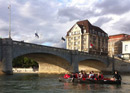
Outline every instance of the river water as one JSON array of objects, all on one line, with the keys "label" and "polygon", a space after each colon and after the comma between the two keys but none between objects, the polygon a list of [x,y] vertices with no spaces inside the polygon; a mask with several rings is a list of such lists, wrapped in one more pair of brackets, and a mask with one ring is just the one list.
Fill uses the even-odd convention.
[{"label": "river water", "polygon": [[[16,74],[12,75],[8,75],[10,76],[4,75],[0,75],[0,93],[130,93],[130,75],[123,75],[122,78],[122,84],[120,85],[101,84],[77,84],[67,83],[59,82],[58,79],[59,75],[54,75],[36,74]],[[108,77],[107,75],[106,77]]]}]

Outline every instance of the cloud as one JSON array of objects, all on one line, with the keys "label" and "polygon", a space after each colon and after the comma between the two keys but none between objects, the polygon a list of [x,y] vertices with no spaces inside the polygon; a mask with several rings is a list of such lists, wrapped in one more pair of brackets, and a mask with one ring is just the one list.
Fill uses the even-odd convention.
[{"label": "cloud", "polygon": [[[67,32],[77,21],[82,20],[88,19],[94,25],[96,25],[100,27],[110,35],[111,34],[126,33],[130,34],[130,27],[129,29],[130,21],[129,19],[130,7],[129,5],[130,1],[128,0],[80,0],[32,0],[11,0],[11,24],[12,38],[19,41],[23,40],[27,42],[46,45],[58,47],[65,47],[65,43],[61,43],[61,37],[63,36],[65,37]],[[0,0],[0,36],[4,38],[8,38],[9,20],[9,12],[8,8],[9,2],[5,2],[5,0]],[[40,37],[39,39],[35,38],[35,31],[36,29]]]},{"label": "cloud", "polygon": [[[121,33],[130,34],[130,19],[126,18],[125,20],[124,17],[122,18],[118,21],[114,23],[115,25],[114,24],[112,28],[118,30],[120,34]],[[129,12],[128,16],[130,14]]]},{"label": "cloud", "polygon": [[112,18],[108,17],[101,17],[93,24],[100,27],[106,23],[112,20]]},{"label": "cloud", "polygon": [[83,10],[77,7],[73,7],[75,6],[71,7],[66,7],[62,9],[59,9],[58,14],[59,17],[63,17],[68,18],[69,21],[78,20],[83,20],[81,19],[92,17],[97,15],[97,14],[90,10],[83,9]]},{"label": "cloud", "polygon": [[101,12],[101,13],[105,15],[106,14],[114,14],[119,15],[127,12],[130,11],[130,5],[129,7],[130,0],[104,0],[101,2],[99,2],[95,4],[95,7],[100,8]]}]

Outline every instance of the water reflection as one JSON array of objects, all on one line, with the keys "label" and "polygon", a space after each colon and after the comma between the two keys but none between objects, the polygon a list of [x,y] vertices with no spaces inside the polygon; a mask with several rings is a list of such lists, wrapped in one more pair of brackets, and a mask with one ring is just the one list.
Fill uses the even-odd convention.
[{"label": "water reflection", "polygon": [[105,92],[110,93],[110,92],[114,93],[116,92],[121,93],[128,93],[130,91],[129,86],[130,88],[130,80],[129,76],[122,76],[123,80],[123,83],[120,85],[101,84],[85,84],[67,83],[59,82],[58,79],[59,75],[49,75],[43,74],[45,75],[33,74],[15,74],[11,76],[1,75],[0,76],[0,93],[80,93],[78,92],[82,93],[91,92],[89,93],[95,92],[101,93],[99,92],[107,93]]},{"label": "water reflection", "polygon": [[77,84],[73,83],[75,84],[71,83],[64,83],[64,89],[71,89],[84,90],[100,90],[105,89],[103,90],[110,88],[108,89],[112,89],[110,90],[121,88],[121,85],[111,85],[105,84],[107,85],[103,84]]}]

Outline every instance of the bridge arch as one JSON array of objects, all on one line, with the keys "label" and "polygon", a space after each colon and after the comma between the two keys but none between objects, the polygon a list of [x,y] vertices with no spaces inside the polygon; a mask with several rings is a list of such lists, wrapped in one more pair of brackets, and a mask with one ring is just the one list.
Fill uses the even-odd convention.
[{"label": "bridge arch", "polygon": [[51,47],[38,45],[25,43],[18,42],[14,41],[16,42],[13,42],[13,58],[17,57],[18,56],[29,54],[36,53],[41,53],[42,54],[43,53],[55,55],[67,60],[67,61],[71,63],[71,55],[70,57],[71,54],[69,50],[62,49],[58,48]]},{"label": "bridge arch", "polygon": [[84,60],[80,60],[78,63],[79,69],[79,71],[84,70],[87,72],[93,71],[96,72],[100,72],[100,71],[104,72],[106,67],[107,67],[107,64],[101,60],[92,58],[85,58]]},{"label": "bridge arch", "polygon": [[65,59],[59,56],[53,54],[47,53],[40,53],[34,52],[36,53],[30,53],[22,55],[20,56],[24,56],[34,60],[39,64],[39,73],[54,73],[58,74],[72,72],[73,69],[71,68],[73,68],[71,64],[69,63],[71,62],[69,62]]}]

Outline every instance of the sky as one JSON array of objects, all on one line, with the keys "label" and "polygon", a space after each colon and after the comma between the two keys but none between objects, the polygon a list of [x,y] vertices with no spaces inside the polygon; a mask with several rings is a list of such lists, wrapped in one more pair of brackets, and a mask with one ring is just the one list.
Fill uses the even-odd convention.
[{"label": "sky", "polygon": [[[4,38],[8,38],[9,28],[9,11],[8,6],[11,5],[11,36],[13,40],[21,41],[38,44],[50,46],[62,48],[65,48],[66,43],[61,41],[61,37],[65,37],[67,32],[77,21],[84,20],[89,20],[89,22],[93,25],[97,26],[104,30],[108,35],[112,35],[125,33],[126,34],[130,34],[130,4],[130,0],[5,0],[0,0],[0,37]],[[37,32],[39,36],[39,38],[35,37],[35,32]]]}]

